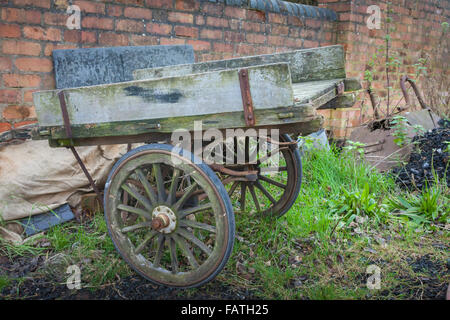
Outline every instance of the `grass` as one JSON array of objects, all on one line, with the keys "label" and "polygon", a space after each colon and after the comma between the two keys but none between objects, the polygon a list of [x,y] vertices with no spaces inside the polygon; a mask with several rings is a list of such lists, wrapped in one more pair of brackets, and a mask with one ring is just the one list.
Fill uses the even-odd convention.
[{"label": "grass", "polygon": [[[450,279],[443,266],[449,257],[447,251],[441,248],[449,243],[449,233],[438,220],[433,220],[433,214],[422,215],[429,223],[425,224],[409,219],[396,219],[396,210],[389,201],[395,198],[410,203],[413,196],[422,197],[426,203],[427,210],[432,210],[435,194],[412,195],[397,188],[392,177],[374,171],[348,153],[341,154],[334,150],[309,153],[303,160],[303,183],[299,197],[289,212],[277,220],[259,216],[251,212],[236,213],[236,239],[233,254],[225,268],[214,281],[200,288],[179,291],[180,297],[188,298],[214,289],[218,283],[248,290],[253,297],[268,299],[420,299],[431,290],[440,290]],[[80,225],[74,222],[52,228],[44,237],[51,243],[45,254],[52,257],[43,272],[60,282],[66,278],[65,271],[69,265],[76,264],[81,268],[83,285],[94,290],[133,273],[116,251],[109,237],[103,215],[97,213],[91,221]],[[371,290],[366,286],[367,267],[373,264],[381,268],[381,290]],[[441,271],[430,276],[430,271],[413,269],[413,262],[425,256]],[[16,254],[43,254],[42,249],[28,245],[5,249],[9,256]],[[440,190],[437,201],[448,201],[448,190]],[[1,276],[0,288],[10,285],[10,279]],[[422,280],[431,277],[431,281]]]}]

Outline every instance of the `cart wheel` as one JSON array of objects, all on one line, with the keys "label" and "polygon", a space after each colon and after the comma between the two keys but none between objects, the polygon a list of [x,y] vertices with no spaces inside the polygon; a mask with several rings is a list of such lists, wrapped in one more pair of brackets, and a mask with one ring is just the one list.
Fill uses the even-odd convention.
[{"label": "cart wheel", "polygon": [[104,200],[105,216],[109,232],[115,247],[128,264],[138,273],[155,284],[182,288],[199,286],[213,279],[225,265],[232,251],[235,225],[231,202],[224,187],[214,172],[205,164],[186,151],[183,156],[172,146],[164,144],[151,144],[134,149],[123,156],[115,165],[110,173],[106,184]]},{"label": "cart wheel", "polygon": [[[245,148],[246,159],[251,159],[250,154],[256,152],[256,164],[237,165],[228,167],[238,171],[256,170],[258,173],[256,181],[244,181],[234,180],[230,175],[218,174],[225,185],[236,209],[243,212],[247,209],[258,212],[263,215],[267,215],[275,217],[279,217],[286,213],[292,206],[297,198],[300,190],[302,179],[302,167],[300,154],[296,144],[275,146],[273,153],[262,153],[262,155],[258,152],[259,140],[247,137],[236,143],[234,153],[237,154],[237,148]],[[278,169],[271,168],[271,159],[276,155],[278,155],[279,164]],[[286,133],[280,136],[280,142],[292,142],[292,139]]]}]

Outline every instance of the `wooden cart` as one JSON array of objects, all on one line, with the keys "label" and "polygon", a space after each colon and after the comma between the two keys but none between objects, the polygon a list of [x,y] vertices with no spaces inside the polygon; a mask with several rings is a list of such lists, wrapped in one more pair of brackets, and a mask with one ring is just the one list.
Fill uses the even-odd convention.
[{"label": "wooden cart", "polygon": [[[176,287],[192,287],[201,285],[213,279],[225,265],[232,251],[235,227],[234,212],[245,211],[263,215],[280,216],[289,210],[299,194],[302,172],[300,155],[292,135],[305,135],[320,129],[324,121],[315,109],[353,106],[355,95],[349,92],[360,88],[357,81],[345,78],[344,53],[340,45],[290,52],[139,70],[134,70],[134,81],[67,89],[35,92],[33,96],[40,127],[34,135],[35,139],[48,139],[51,147],[70,147],[76,156],[75,146],[145,142],[143,146],[131,150],[116,163],[108,176],[103,199],[104,211],[110,235],[118,251],[131,267],[147,279],[157,284]],[[175,138],[188,132],[182,148],[175,146]],[[274,167],[272,159],[276,156],[278,162]]]}]

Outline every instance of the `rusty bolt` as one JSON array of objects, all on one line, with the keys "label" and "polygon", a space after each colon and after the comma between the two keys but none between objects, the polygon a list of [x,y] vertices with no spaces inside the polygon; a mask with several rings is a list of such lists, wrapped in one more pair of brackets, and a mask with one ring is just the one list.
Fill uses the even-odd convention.
[{"label": "rusty bolt", "polygon": [[166,217],[168,216],[164,214],[160,214],[153,218],[153,219],[151,223],[151,226],[153,230],[158,231],[168,226],[170,222],[169,217]]}]

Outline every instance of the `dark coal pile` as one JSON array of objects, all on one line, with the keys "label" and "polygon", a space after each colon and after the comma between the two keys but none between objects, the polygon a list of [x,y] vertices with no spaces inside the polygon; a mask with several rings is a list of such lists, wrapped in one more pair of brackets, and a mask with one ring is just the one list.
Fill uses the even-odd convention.
[{"label": "dark coal pile", "polygon": [[410,158],[409,163],[404,166],[395,168],[392,171],[397,183],[402,187],[410,190],[421,189],[426,185],[432,185],[435,180],[433,173],[434,170],[436,176],[441,180],[445,178],[448,186],[450,187],[450,170],[448,146],[446,142],[450,141],[450,121],[442,121],[438,122],[441,127],[425,133],[424,135],[414,137],[413,140],[416,144],[413,152]]}]

